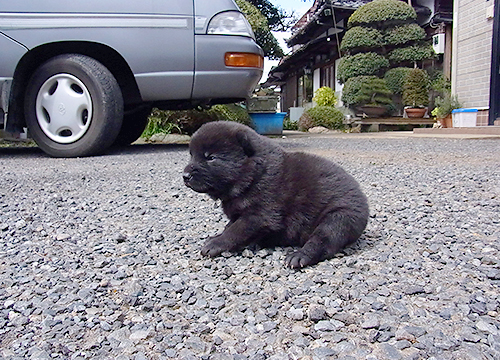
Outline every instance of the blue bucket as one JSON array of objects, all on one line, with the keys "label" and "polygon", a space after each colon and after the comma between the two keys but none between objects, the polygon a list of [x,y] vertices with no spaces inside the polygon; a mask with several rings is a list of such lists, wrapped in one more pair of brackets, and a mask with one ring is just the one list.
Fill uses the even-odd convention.
[{"label": "blue bucket", "polygon": [[281,135],[283,130],[283,121],[286,114],[285,112],[281,112],[277,113],[251,113],[249,114],[252,120],[253,126],[257,133],[264,135]]}]

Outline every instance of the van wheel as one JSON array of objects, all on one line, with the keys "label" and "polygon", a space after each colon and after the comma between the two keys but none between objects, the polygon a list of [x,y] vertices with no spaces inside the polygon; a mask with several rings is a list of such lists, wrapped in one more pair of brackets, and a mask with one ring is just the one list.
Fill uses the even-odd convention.
[{"label": "van wheel", "polygon": [[94,59],[87,56],[76,54],[65,54],[53,58],[44,63],[35,71],[30,80],[25,95],[25,118],[30,135],[42,150],[52,156],[59,157],[74,157],[95,155],[103,152],[114,142],[120,130],[123,116],[123,100],[121,91],[116,80],[110,71],[102,64]]},{"label": "van wheel", "polygon": [[124,115],[123,120],[122,127],[118,136],[115,141],[114,146],[126,146],[131,144],[138,139],[142,134],[148,123],[152,108],[149,106],[144,106],[130,111],[126,111]]}]

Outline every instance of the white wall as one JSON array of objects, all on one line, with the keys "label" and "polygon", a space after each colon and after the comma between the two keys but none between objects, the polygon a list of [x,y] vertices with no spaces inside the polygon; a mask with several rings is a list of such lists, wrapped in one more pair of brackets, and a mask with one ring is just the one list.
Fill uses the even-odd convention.
[{"label": "white wall", "polygon": [[337,97],[337,106],[343,106],[343,104],[341,100],[343,86],[344,85],[340,83],[337,78],[338,71],[338,67],[340,62],[340,59],[336,59],[338,60],[335,60],[335,74],[336,78],[335,85],[335,93]]},{"label": "white wall", "polygon": [[313,75],[313,95],[315,91],[321,87],[321,70],[322,69],[318,68],[314,70]]},{"label": "white wall", "polygon": [[491,55],[493,20],[490,16],[494,2],[483,0],[455,0],[454,5],[453,38],[452,75],[452,93],[456,94],[465,107],[481,108],[489,106]]}]

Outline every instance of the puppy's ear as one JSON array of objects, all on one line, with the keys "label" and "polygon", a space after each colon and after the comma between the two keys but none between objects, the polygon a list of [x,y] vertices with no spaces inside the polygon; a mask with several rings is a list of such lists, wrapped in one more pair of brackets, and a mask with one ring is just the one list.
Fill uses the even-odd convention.
[{"label": "puppy's ear", "polygon": [[239,143],[243,149],[245,154],[249,157],[253,156],[255,154],[255,150],[253,146],[249,136],[247,135],[249,134],[244,131],[241,131],[237,132],[236,137]]}]

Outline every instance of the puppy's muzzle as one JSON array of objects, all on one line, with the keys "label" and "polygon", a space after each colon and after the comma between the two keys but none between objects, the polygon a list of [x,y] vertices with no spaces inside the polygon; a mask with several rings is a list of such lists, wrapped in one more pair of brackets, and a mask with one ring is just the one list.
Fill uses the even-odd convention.
[{"label": "puppy's muzzle", "polygon": [[184,172],[182,176],[183,176],[184,183],[186,184],[190,183],[193,178],[192,174],[189,172]]}]

